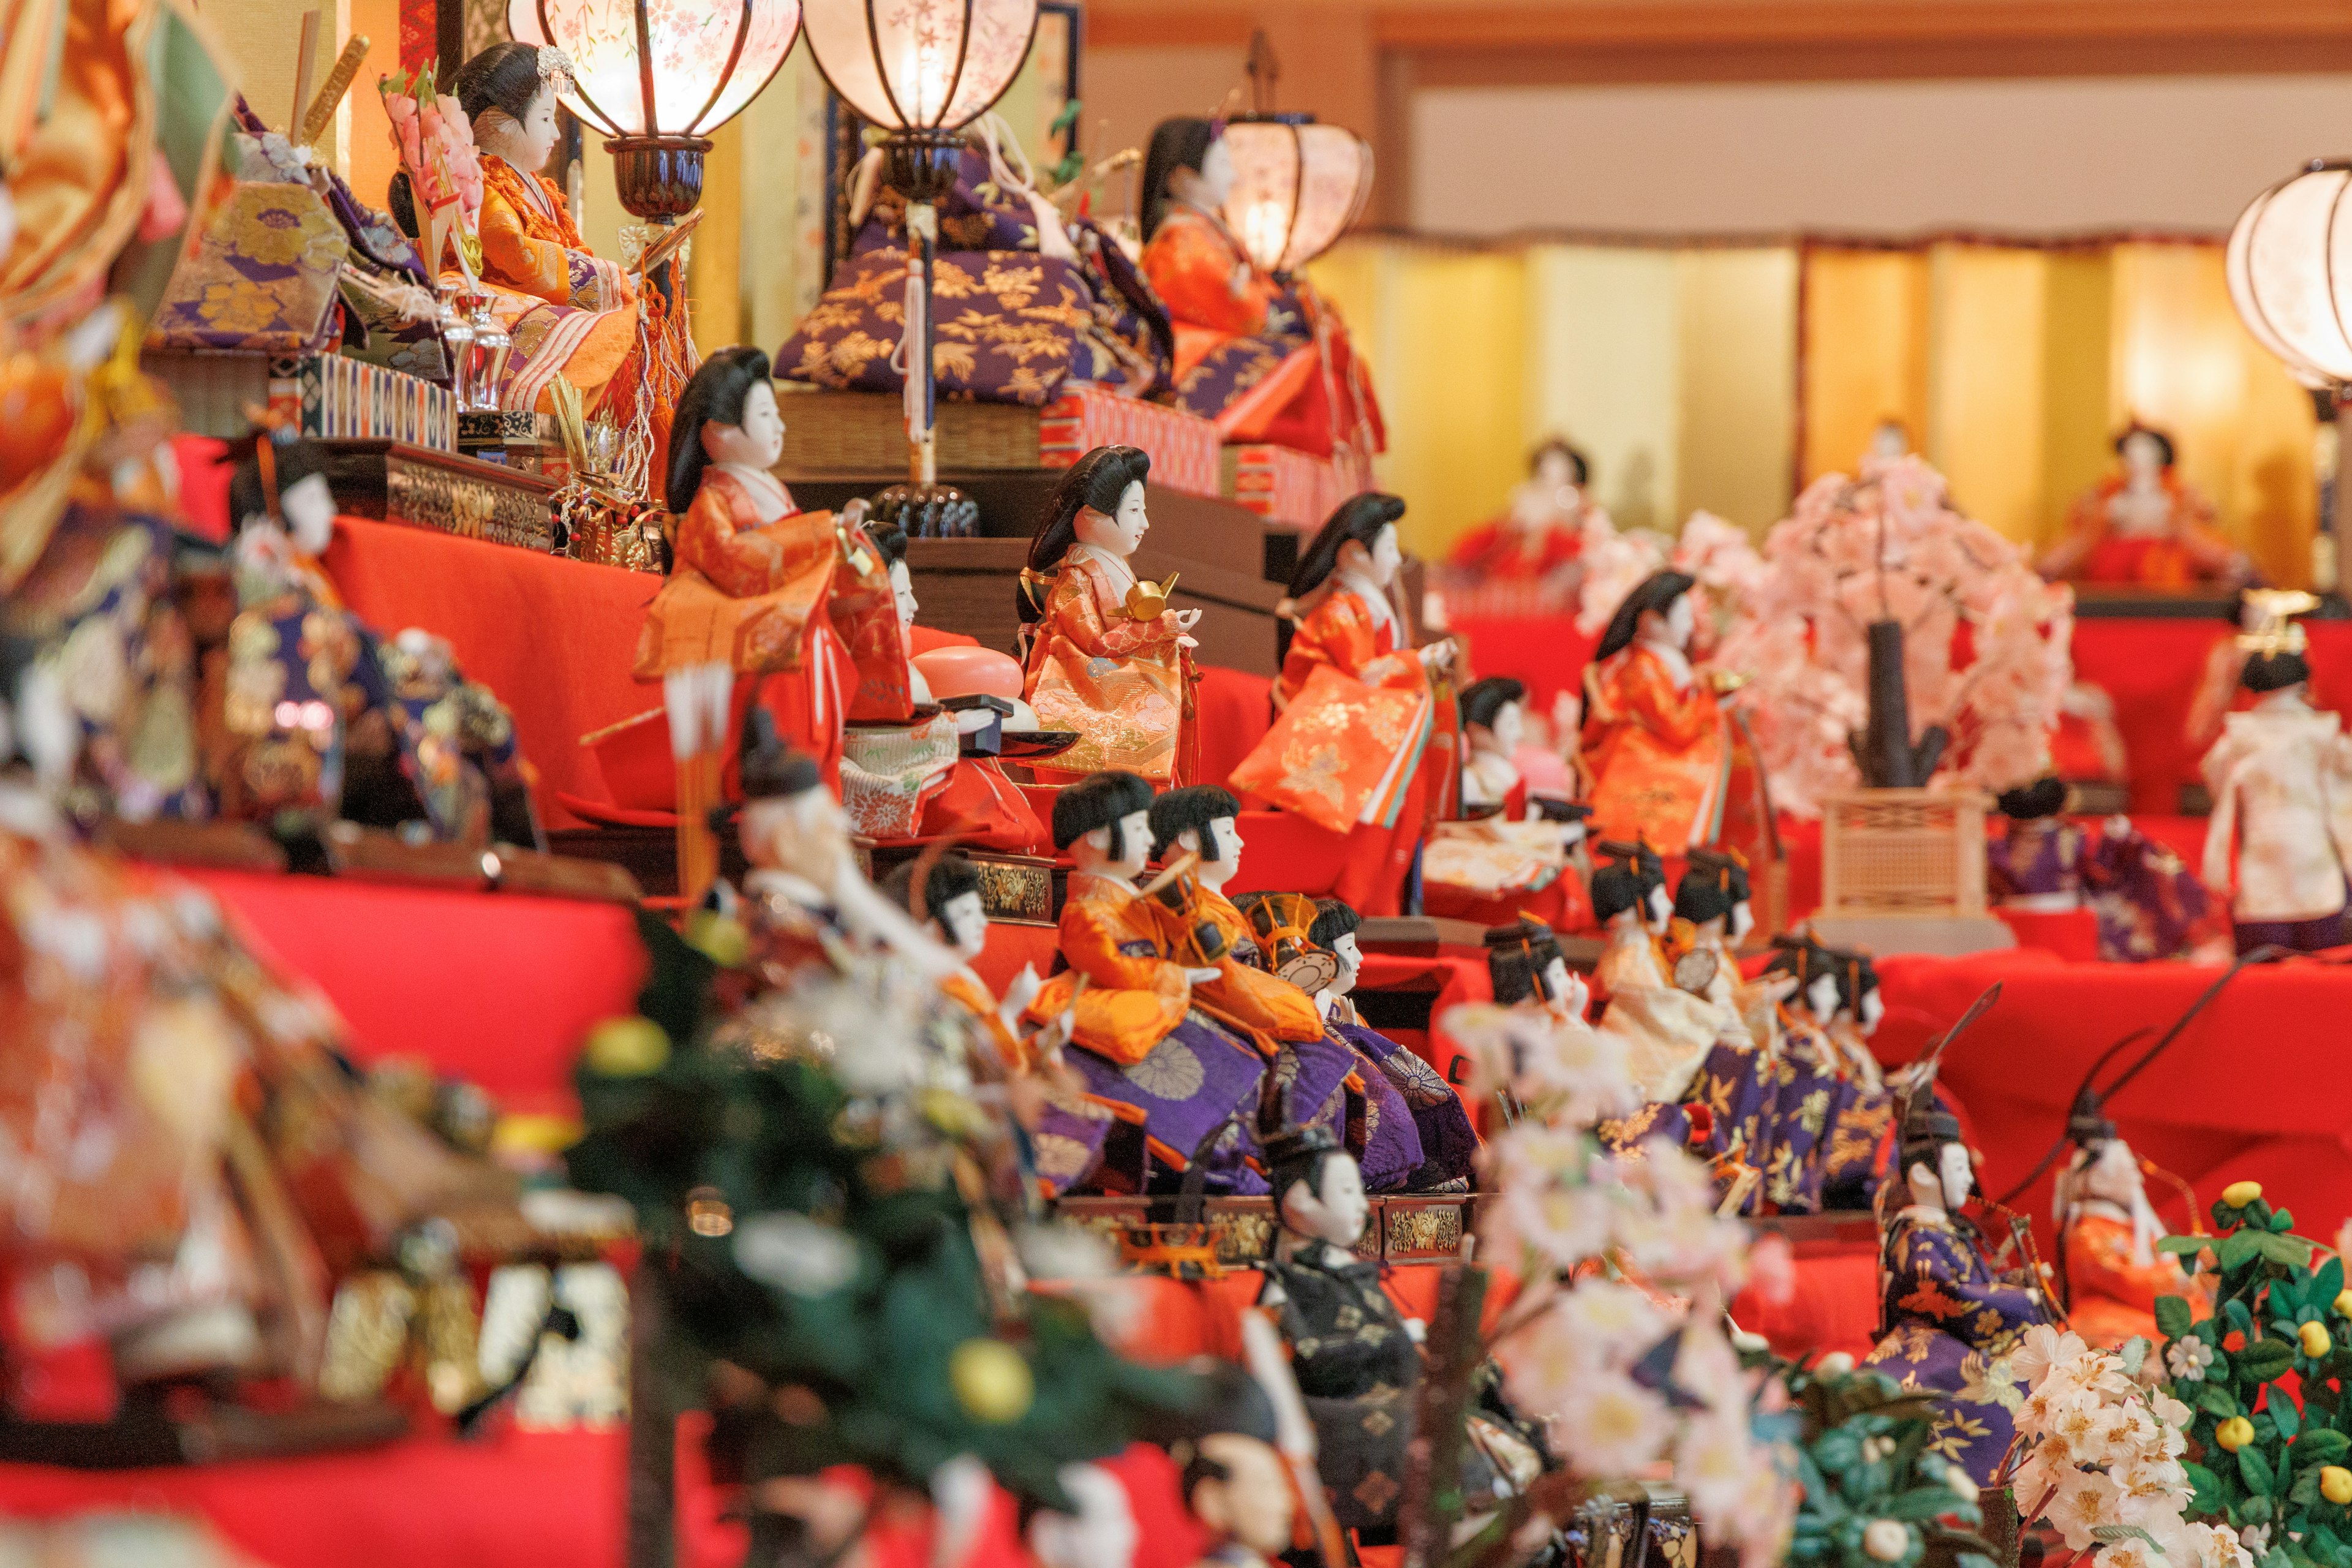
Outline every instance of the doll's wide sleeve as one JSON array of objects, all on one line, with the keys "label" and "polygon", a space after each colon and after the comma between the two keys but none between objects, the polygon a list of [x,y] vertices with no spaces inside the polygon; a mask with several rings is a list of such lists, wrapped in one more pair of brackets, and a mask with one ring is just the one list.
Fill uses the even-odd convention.
[{"label": "doll's wide sleeve", "polygon": [[1086,573],[1073,569],[1065,572],[1049,600],[1049,613],[1058,633],[1087,658],[1127,658],[1177,634],[1172,611],[1155,619],[1139,621],[1122,613],[1106,616]]}]

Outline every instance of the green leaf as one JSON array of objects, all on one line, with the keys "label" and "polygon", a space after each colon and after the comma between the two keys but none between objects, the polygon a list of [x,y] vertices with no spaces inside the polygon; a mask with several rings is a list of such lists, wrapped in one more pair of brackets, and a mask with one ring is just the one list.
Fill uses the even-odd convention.
[{"label": "green leaf", "polygon": [[2308,1268],[2312,1251],[2312,1244],[2305,1238],[2289,1235],[2258,1234],[2252,1237],[2254,1249],[2262,1256],[2300,1272]]},{"label": "green leaf", "polygon": [[2191,1462],[2184,1464],[2184,1471],[2194,1490],[2194,1510],[2200,1514],[2221,1513],[2227,1501],[2221,1478],[2206,1466]]},{"label": "green leaf", "polygon": [[2232,1295],[2223,1302],[2222,1310],[2231,1327],[2241,1332],[2252,1334],[2253,1321],[2249,1305],[2242,1297]]},{"label": "green leaf", "polygon": [[2250,1343],[2235,1356],[2235,1371],[2241,1379],[2255,1384],[2268,1383],[2288,1368],[2294,1362],[2296,1352],[2290,1342],[2278,1339],[2265,1339]]},{"label": "green leaf", "polygon": [[2188,1332],[2192,1321],[2192,1309],[2186,1299],[2176,1296],[2158,1297],[2155,1303],[2155,1315],[2158,1328],[2168,1340],[2178,1339]]},{"label": "green leaf", "polygon": [[2192,1256],[2202,1251],[2211,1244],[2211,1237],[2189,1236],[2172,1236],[2160,1238],[2156,1245],[2158,1251],[2182,1256]]},{"label": "green leaf", "polygon": [[2324,1308],[2331,1308],[2336,1297],[2344,1289],[2345,1271],[2341,1258],[2331,1257],[2325,1261],[2316,1273],[2307,1298]]},{"label": "green leaf", "polygon": [[2335,1462],[2352,1450],[2352,1436],[2336,1429],[2315,1427],[2305,1430],[2294,1446],[2293,1455],[2297,1467],[2315,1467]]},{"label": "green leaf", "polygon": [[1927,1521],[1951,1511],[1958,1500],[1949,1487],[1936,1485],[1916,1488],[1895,1496],[1883,1504],[1883,1517],[1909,1521]]},{"label": "green leaf", "polygon": [[2293,1226],[2293,1216],[2291,1211],[2282,1208],[2274,1212],[2270,1221],[2269,1229],[2275,1234],[2284,1234],[2290,1232]]},{"label": "green leaf", "polygon": [[2256,1255],[2258,1246],[2267,1234],[2241,1229],[2222,1238],[2213,1247],[2216,1258],[2224,1271],[2235,1270]]},{"label": "green leaf", "polygon": [[2287,1500],[2291,1505],[2306,1508],[2318,1500],[2319,1467],[2314,1466],[2301,1471],[2295,1478],[2288,1491]]},{"label": "green leaf", "polygon": [[2237,1451],[2236,1458],[2240,1473],[2250,1492],[2258,1495],[2270,1494],[2273,1489],[2275,1479],[2268,1460],[2256,1446],[2249,1444]]},{"label": "green leaf", "polygon": [[2293,1399],[2282,1396],[2275,1392],[2266,1403],[2265,1413],[2273,1419],[2279,1436],[2292,1442],[2301,1431],[2301,1415]]},{"label": "green leaf", "polygon": [[2200,1386],[2195,1403],[2219,1419],[2227,1419],[2241,1413],[2239,1403],[2226,1384],[2210,1380]]}]

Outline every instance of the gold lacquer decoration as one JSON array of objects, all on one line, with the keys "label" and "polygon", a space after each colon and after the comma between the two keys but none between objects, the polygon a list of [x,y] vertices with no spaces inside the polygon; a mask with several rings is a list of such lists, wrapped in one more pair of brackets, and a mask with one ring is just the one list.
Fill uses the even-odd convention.
[{"label": "gold lacquer decoration", "polygon": [[1154,621],[1166,612],[1174,588],[1181,575],[1179,572],[1171,574],[1164,582],[1156,584],[1146,579],[1139,579],[1128,594],[1124,606],[1128,615],[1137,621]]}]

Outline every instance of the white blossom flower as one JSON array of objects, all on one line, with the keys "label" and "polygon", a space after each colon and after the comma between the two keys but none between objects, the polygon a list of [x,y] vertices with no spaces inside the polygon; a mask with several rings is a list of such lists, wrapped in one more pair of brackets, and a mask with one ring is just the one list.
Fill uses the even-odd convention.
[{"label": "white blossom flower", "polygon": [[2175,1341],[2166,1349],[2166,1363],[2175,1380],[2184,1382],[2202,1382],[2214,1360],[2213,1349],[2200,1337],[2185,1336]]},{"label": "white blossom flower", "polygon": [[1601,1372],[1578,1381],[1570,1389],[1549,1425],[1552,1439],[1571,1466],[1584,1475],[1609,1477],[1631,1475],[1656,1461],[1672,1434],[1672,1421],[1663,1399],[1618,1373]]},{"label": "white blossom flower", "polygon": [[[2266,1523],[2244,1528],[2237,1532],[2238,1546],[2256,1561],[2264,1558],[2268,1554],[2271,1526]],[[2352,1229],[2352,1222],[2347,1222],[2347,1229]]]},{"label": "white blossom flower", "polygon": [[2112,1510],[2120,1492],[2115,1482],[2101,1472],[2077,1469],[2060,1479],[2045,1512],[2050,1524],[2060,1531],[2069,1550],[2079,1552],[2090,1550],[2095,1542],[2091,1531],[2099,1525],[2114,1522]]},{"label": "white blossom flower", "polygon": [[2060,1363],[2074,1362],[2086,1353],[2088,1348],[2080,1336],[2070,1331],[2063,1333],[2050,1325],[2037,1325],[2028,1330],[2021,1346],[2011,1353],[2011,1371],[2031,1388],[2035,1387]]}]

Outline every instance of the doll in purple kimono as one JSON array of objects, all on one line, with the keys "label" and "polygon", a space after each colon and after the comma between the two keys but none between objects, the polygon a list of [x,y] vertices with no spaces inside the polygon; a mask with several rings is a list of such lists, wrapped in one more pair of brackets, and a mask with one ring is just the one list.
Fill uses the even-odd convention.
[{"label": "doll in purple kimono", "polygon": [[1883,1337],[1863,1363],[1911,1388],[1939,1395],[1930,1449],[1965,1468],[1980,1487],[1989,1483],[2012,1440],[2016,1411],[2027,1390],[2010,1370],[2009,1357],[2030,1328],[2058,1319],[2046,1295],[2031,1276],[1997,1269],[1976,1226],[1958,1212],[1975,1185],[1971,1163],[1956,1119],[1922,1090],[1906,1105],[1897,1143],[1902,1177],[1881,1191]]},{"label": "doll in purple kimono", "polygon": [[1333,978],[1317,994],[1331,1031],[1349,1041],[1393,1091],[1409,1116],[1412,1132],[1423,1157],[1401,1185],[1408,1192],[1466,1192],[1475,1168],[1478,1140],[1459,1093],[1421,1058],[1365,1024],[1351,999],[1364,961],[1357,935],[1361,919],[1354,909],[1336,900],[1317,900],[1307,941],[1331,954],[1338,966]]},{"label": "doll in purple kimono", "polygon": [[2058,913],[2087,906],[2095,915],[2099,957],[2105,962],[2139,962],[2178,956],[2188,944],[2192,929],[2207,910],[2207,896],[2195,875],[2173,852],[2137,831],[2125,816],[2112,816],[2103,824],[2095,845],[2083,826],[2062,816],[2069,792],[2055,776],[2000,795],[1997,803],[2011,825],[2004,839],[1988,844],[1988,886],[2004,910],[2026,914]]}]

